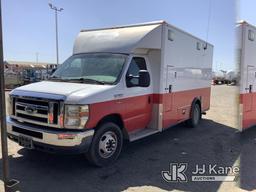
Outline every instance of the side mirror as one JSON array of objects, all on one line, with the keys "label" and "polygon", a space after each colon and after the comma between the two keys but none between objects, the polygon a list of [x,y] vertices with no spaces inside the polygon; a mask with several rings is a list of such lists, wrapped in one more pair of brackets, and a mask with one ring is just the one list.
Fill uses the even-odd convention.
[{"label": "side mirror", "polygon": [[150,76],[148,71],[144,70],[140,70],[139,73],[139,86],[142,87],[148,87],[150,84]]},{"label": "side mirror", "polygon": [[51,75],[57,70],[57,69],[58,68],[54,68],[53,70],[52,68]]}]

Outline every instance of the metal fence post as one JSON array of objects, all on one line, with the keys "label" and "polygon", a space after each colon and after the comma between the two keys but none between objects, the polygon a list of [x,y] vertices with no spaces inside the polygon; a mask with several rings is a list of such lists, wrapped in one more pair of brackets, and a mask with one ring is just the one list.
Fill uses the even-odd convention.
[{"label": "metal fence post", "polygon": [[9,170],[8,151],[7,135],[6,126],[6,111],[5,96],[5,92],[4,73],[4,68],[3,53],[2,24],[2,17],[1,0],[0,1],[0,116],[1,136],[1,140],[2,158],[3,176],[4,188],[6,192],[10,192],[18,183],[18,181],[16,180],[10,180],[9,174]]}]

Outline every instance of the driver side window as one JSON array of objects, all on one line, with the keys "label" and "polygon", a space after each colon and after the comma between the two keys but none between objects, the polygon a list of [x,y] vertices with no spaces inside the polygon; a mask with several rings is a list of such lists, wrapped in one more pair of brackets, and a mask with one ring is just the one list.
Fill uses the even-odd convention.
[{"label": "driver side window", "polygon": [[126,83],[127,87],[134,87],[139,86],[139,71],[142,70],[147,70],[145,59],[141,57],[134,57],[131,61],[131,62],[126,75]]}]

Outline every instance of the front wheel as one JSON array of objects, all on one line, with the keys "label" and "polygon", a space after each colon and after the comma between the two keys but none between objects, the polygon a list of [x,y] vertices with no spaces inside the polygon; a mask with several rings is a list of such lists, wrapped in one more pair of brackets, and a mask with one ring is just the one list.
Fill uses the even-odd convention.
[{"label": "front wheel", "polygon": [[193,128],[197,127],[200,121],[202,116],[201,111],[200,105],[199,104],[195,104],[193,105],[192,106],[191,113],[191,117],[188,121],[187,124],[188,122],[188,126]]},{"label": "front wheel", "polygon": [[123,135],[121,130],[119,126],[113,123],[109,122],[103,124],[99,126],[95,134],[89,150],[87,154],[87,159],[93,164],[100,167],[106,166],[114,162],[118,157],[121,151],[123,143]]}]

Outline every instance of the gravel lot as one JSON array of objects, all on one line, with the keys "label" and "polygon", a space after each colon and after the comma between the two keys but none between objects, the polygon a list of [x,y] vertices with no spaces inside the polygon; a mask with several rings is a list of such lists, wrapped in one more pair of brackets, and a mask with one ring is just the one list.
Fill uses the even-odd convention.
[{"label": "gravel lot", "polygon": [[[114,164],[105,168],[97,168],[90,166],[83,156],[71,156],[53,155],[24,149],[11,141],[9,141],[9,147],[10,169],[11,177],[17,179],[21,182],[19,186],[21,191],[30,192],[45,192],[59,191],[63,192],[74,191],[106,192],[125,191],[133,192],[142,191],[146,192],[157,191],[161,192],[166,191],[234,191],[251,190],[256,188],[256,165],[255,167],[256,160],[256,153],[251,153],[256,150],[255,145],[256,141],[255,137],[256,131],[252,129],[242,134],[237,131],[237,105],[238,101],[237,88],[229,86],[213,86],[212,90],[211,109],[203,119],[199,127],[194,129],[187,128],[182,124],[174,127],[162,133],[128,144],[126,144],[118,161]],[[170,183],[163,181],[160,171],[169,170],[169,164],[174,162],[180,163],[184,162],[188,163],[187,176],[191,181],[191,173],[195,168],[195,164],[218,164],[218,166],[227,166],[240,165],[241,170],[240,174],[237,178],[237,182],[200,182]],[[3,183],[0,182],[1,190],[3,190]]]}]

